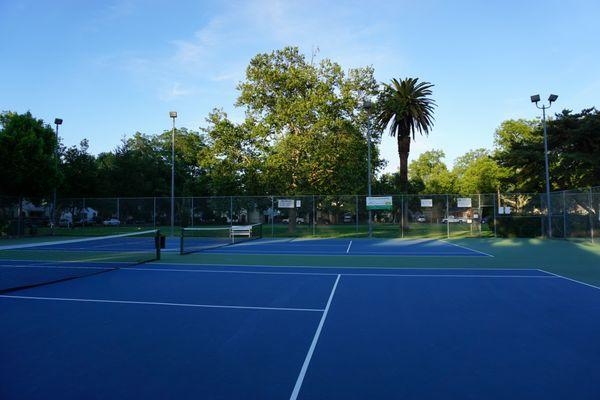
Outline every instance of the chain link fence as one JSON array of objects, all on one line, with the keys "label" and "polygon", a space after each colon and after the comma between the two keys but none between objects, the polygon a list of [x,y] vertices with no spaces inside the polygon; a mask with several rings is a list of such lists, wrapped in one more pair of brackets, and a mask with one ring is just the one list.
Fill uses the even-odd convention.
[{"label": "chain link fence", "polygon": [[[547,237],[549,233],[546,195],[538,193],[496,193],[468,195],[445,194],[417,195],[393,195],[391,207],[384,210],[367,210],[365,195],[251,196],[175,197],[174,235],[179,233],[179,227],[222,226],[263,223],[263,237],[354,237],[411,238],[494,237]],[[146,228],[158,228],[169,235],[171,227],[171,199],[167,197],[75,198],[57,200],[56,209],[51,202],[0,196],[0,236],[5,237],[40,234],[71,235],[84,236],[134,231]],[[550,219],[553,237],[559,238],[595,240],[600,234],[600,187],[551,192]]]}]

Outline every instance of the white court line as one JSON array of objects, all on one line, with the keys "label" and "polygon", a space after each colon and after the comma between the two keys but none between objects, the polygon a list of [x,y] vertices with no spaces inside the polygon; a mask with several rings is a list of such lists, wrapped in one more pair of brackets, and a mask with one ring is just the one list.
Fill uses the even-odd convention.
[{"label": "white court line", "polygon": [[351,246],[353,242],[352,240],[351,240],[346,251],[346,254],[348,254],[350,250]]},{"label": "white court line", "polygon": [[558,276],[546,275],[541,276],[529,275],[489,275],[481,274],[483,275],[455,274],[371,274],[349,273],[344,273],[343,276],[355,276],[378,277],[407,277],[411,278],[414,277],[437,278],[494,278],[492,279],[501,278],[533,278],[538,279],[542,278],[549,279],[556,279]]},{"label": "white court line", "polygon": [[[252,253],[243,251],[223,250],[216,250],[209,249],[204,252],[204,254],[234,255],[255,256],[277,256],[284,255],[308,257],[339,257],[344,255],[339,253],[335,254],[325,253],[316,253],[308,251],[301,252],[297,252],[285,250],[266,250],[262,251],[254,249]],[[423,252],[403,253],[395,253],[383,254],[380,252],[372,252],[360,250],[359,252],[352,254],[356,257],[379,257],[400,258],[404,257],[423,258],[433,257],[434,258],[480,257],[482,256],[461,254],[441,253],[423,254]],[[480,253],[484,256],[489,257],[493,257],[495,256],[469,249],[470,250],[475,253]],[[230,245],[228,248],[233,249]]]},{"label": "white court line", "polygon": [[[343,272],[339,273],[333,272],[295,272],[273,271],[224,270],[212,269],[187,269],[165,268],[124,267],[118,269],[126,271],[172,272],[183,273],[215,273],[238,274],[279,275],[295,275],[318,276],[334,276],[341,275],[345,276],[388,277],[438,277],[461,278],[557,278],[555,275],[547,274],[542,276],[530,275],[498,275],[476,274],[411,274],[403,273],[401,268],[387,268],[387,270],[398,270],[397,274],[379,273],[347,273]],[[77,269],[108,270],[115,269],[108,267],[88,267],[86,266],[78,267],[43,265],[0,265],[4,267],[25,268],[64,269]],[[472,270],[513,271],[510,269],[480,269],[458,268],[448,268],[443,270],[463,270],[467,271]],[[545,272],[537,269],[524,269],[521,271],[536,271]],[[430,270],[433,268],[417,268],[415,269]],[[435,270],[442,270],[439,267]],[[329,268],[327,267],[318,267],[321,268]]]},{"label": "white court line", "polygon": [[495,257],[494,255],[477,250],[464,246],[460,245],[441,239],[439,239],[439,241],[467,250],[491,257]]},{"label": "white court line", "polygon": [[154,302],[138,301],[115,300],[95,299],[70,298],[50,297],[24,296],[10,295],[0,295],[0,298],[22,299],[29,300],[63,301],[74,302],[107,303],[123,304],[167,306],[178,307],[213,308],[224,309],[237,309],[258,310],[281,311],[293,311],[316,312],[323,312],[323,309],[297,308],[274,307],[252,306],[226,305],[199,304],[185,303]]},{"label": "white court line", "polygon": [[542,269],[537,270],[551,275],[557,278],[561,278],[569,281],[583,285],[596,289],[600,290],[600,287],[590,284],[583,282],[570,278],[553,273]]},{"label": "white court line", "polygon": [[326,318],[334,295],[339,281],[340,279],[340,275],[338,275],[333,286],[328,300],[322,316],[312,341],[305,359],[298,377],[295,386],[289,400],[296,400],[300,391],[306,372],[315,349]]},{"label": "white court line", "polygon": [[246,265],[234,264],[208,263],[187,263],[165,262],[152,263],[152,265],[170,265],[193,266],[235,267],[247,267],[270,268],[309,268],[332,269],[349,270],[364,269],[387,270],[408,270],[406,269],[432,270],[489,270],[530,271],[540,271],[536,268],[492,267],[418,267],[399,267],[371,266],[367,265],[363,266],[348,267],[340,266],[329,266],[307,265],[280,265],[258,264],[250,264]]}]

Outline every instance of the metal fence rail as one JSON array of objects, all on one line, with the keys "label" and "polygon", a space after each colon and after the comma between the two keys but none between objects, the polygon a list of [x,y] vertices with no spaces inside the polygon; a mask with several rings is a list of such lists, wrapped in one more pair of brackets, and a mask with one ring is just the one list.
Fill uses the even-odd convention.
[{"label": "metal fence rail", "polygon": [[[392,195],[391,210],[372,210],[371,232],[373,237],[424,238],[476,237],[545,237],[547,230],[546,194],[537,193],[495,193],[467,195],[447,194],[412,194]],[[249,196],[175,197],[175,223],[176,227],[213,226],[263,223],[265,237],[367,237],[369,232],[369,221],[365,195],[301,195],[295,196]],[[129,231],[144,227],[162,228],[170,225],[171,199],[167,197],[65,198],[57,200],[55,217],[52,218],[52,203],[45,200],[26,199],[21,202],[16,198],[0,196],[0,233],[3,237],[36,234],[96,235],[111,230]],[[600,187],[552,192],[550,213],[554,237],[594,240],[600,233]]]}]

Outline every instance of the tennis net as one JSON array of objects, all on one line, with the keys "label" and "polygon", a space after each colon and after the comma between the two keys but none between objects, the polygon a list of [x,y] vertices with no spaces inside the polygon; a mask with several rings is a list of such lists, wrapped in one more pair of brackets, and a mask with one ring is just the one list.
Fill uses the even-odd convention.
[{"label": "tennis net", "polygon": [[137,232],[106,236],[64,240],[51,240],[39,242],[0,246],[0,294],[64,281],[98,274],[144,263],[159,260],[161,254],[160,233],[157,229]]},{"label": "tennis net", "polygon": [[250,225],[236,225],[224,227],[206,227],[182,228],[181,232],[180,249],[181,255],[186,254],[219,248],[262,238],[262,224],[254,224]]}]

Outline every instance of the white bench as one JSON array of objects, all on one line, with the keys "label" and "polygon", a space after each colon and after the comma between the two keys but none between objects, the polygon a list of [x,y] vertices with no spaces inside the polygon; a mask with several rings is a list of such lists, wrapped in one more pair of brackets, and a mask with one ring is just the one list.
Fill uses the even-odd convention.
[{"label": "white bench", "polygon": [[230,231],[230,235],[233,239],[234,238],[238,236],[244,237],[248,237],[248,238],[252,237],[252,232],[253,226],[251,225],[240,225],[238,226],[232,226]]}]

